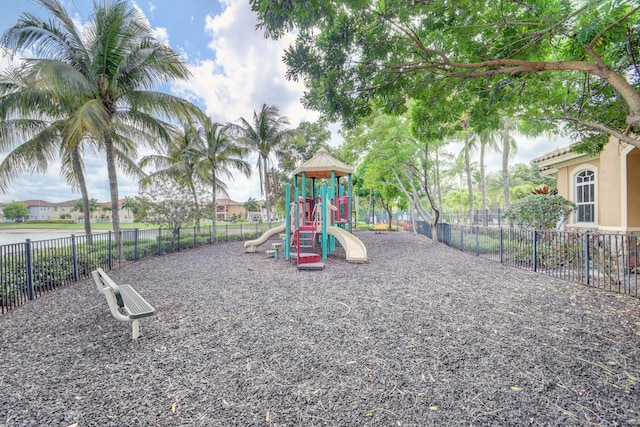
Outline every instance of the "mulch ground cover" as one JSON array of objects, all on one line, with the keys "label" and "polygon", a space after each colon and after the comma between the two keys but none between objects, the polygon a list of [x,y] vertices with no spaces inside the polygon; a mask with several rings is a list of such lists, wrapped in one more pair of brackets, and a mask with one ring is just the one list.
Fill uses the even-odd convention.
[{"label": "mulch ground cover", "polygon": [[403,232],[388,233],[357,232],[369,254],[369,264],[347,264],[341,248],[330,256],[323,271],[299,271],[285,260],[265,257],[266,244],[253,254],[245,253],[241,242],[220,244],[146,260],[108,273],[118,283],[130,283],[158,310],[156,316],[142,320],[140,339],[131,341],[131,325],[115,321],[92,281],[84,281],[53,292],[0,316],[0,426],[430,426],[459,425],[606,426],[640,425],[640,300],[500,265]]}]

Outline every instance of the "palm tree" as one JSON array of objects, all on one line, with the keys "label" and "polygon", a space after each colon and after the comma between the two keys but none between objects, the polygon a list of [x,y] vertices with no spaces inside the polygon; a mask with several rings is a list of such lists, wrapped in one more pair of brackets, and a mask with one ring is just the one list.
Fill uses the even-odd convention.
[{"label": "palm tree", "polygon": [[488,207],[487,199],[486,176],[485,153],[487,149],[494,150],[498,150],[497,142],[495,137],[495,133],[491,131],[484,131],[479,135],[480,141],[480,182],[482,198],[482,208],[484,212]]},{"label": "palm tree", "polygon": [[214,210],[213,217],[213,237],[217,236],[217,224],[216,197],[218,193],[228,197],[228,188],[226,184],[221,178],[233,179],[232,169],[239,171],[249,177],[251,172],[249,164],[244,159],[247,150],[237,144],[231,136],[229,127],[212,121],[209,117],[202,117],[198,133],[199,137],[195,139],[193,144],[189,146],[188,150],[194,163],[195,169],[199,177],[211,186],[212,205]]},{"label": "palm tree", "polygon": [[236,138],[241,144],[250,148],[258,153],[258,162],[257,164],[260,177],[261,194],[265,195],[267,215],[270,222],[271,216],[270,196],[275,188],[275,183],[271,183],[269,179],[269,170],[272,162],[270,156],[284,140],[294,134],[293,130],[285,129],[290,124],[287,118],[279,115],[279,109],[275,106],[270,106],[264,104],[259,112],[254,111],[252,124],[242,117],[240,125],[233,125],[233,131],[237,134]]},{"label": "palm tree", "polygon": [[464,140],[464,144],[460,153],[464,159],[464,167],[467,184],[467,190],[469,194],[470,212],[470,226],[473,222],[474,202],[473,186],[472,173],[471,154],[475,147],[478,138],[470,132],[469,126],[465,123]]},{"label": "palm tree", "polygon": [[174,131],[170,140],[166,146],[163,154],[154,154],[145,156],[140,160],[139,165],[142,169],[148,166],[154,167],[155,171],[142,180],[141,184],[145,186],[156,180],[168,179],[172,180],[182,187],[188,188],[192,196],[197,214],[196,221],[196,226],[199,231],[200,227],[201,211],[199,204],[199,200],[197,188],[197,184],[201,181],[196,170],[196,161],[194,151],[197,150],[197,146],[200,136],[197,128],[193,121],[187,120],[183,125],[181,130]]},{"label": "palm tree", "polygon": [[[38,76],[36,68],[27,64],[17,68],[11,67],[5,69],[0,78],[0,151],[8,151],[0,166],[0,191],[6,191],[10,182],[23,172],[46,172],[50,162],[57,158],[61,161],[61,174],[72,187],[80,191],[84,210],[89,210],[89,198],[85,178],[84,163],[82,159],[82,144],[88,142],[81,139],[82,135],[76,135],[68,132],[74,119],[73,112],[77,105],[75,98],[64,93],[50,78],[56,76]],[[84,215],[85,232],[89,244],[93,243],[90,216]]]},{"label": "palm tree", "polygon": [[121,206],[122,209],[127,209],[129,218],[134,218],[134,220],[139,207],[135,200],[131,197],[127,196],[125,196],[124,200]]},{"label": "palm tree", "polygon": [[260,206],[257,200],[251,197],[243,204],[245,210],[247,213],[252,212],[257,212],[260,210]]},{"label": "palm tree", "polygon": [[502,176],[504,200],[504,209],[508,208],[510,204],[509,173],[509,161],[515,154],[517,150],[517,143],[515,139],[511,134],[512,128],[511,117],[505,117],[502,135]]},{"label": "palm tree", "polygon": [[97,201],[95,198],[91,198],[87,203],[82,199],[77,200],[73,207],[72,207],[71,211],[76,211],[82,213],[85,221],[90,220],[92,213],[97,210]]},{"label": "palm tree", "polygon": [[[59,90],[76,100],[68,130],[71,141],[80,141],[88,135],[100,142],[99,150],[105,154],[113,212],[118,212],[118,187],[116,166],[125,166],[134,171],[134,163],[122,162],[117,152],[134,159],[138,144],[151,143],[169,139],[166,124],[157,118],[160,114],[164,117],[190,114],[192,106],[187,101],[152,90],[157,84],[174,79],[183,79],[189,77],[189,71],[177,53],[167,46],[155,40],[142,12],[122,0],[105,1],[96,6],[82,36],[71,17],[58,0],[37,0],[54,17],[54,21],[44,20],[25,13],[14,26],[5,31],[1,41],[1,46],[14,53],[32,50],[35,58],[26,60],[32,67],[37,68],[36,76],[55,76]],[[121,255],[119,215],[113,214],[112,223],[119,257]]]}]

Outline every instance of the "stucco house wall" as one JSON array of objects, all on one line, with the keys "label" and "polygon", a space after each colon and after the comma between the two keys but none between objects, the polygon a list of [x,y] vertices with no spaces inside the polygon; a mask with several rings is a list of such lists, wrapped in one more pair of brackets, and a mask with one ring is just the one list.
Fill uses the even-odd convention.
[{"label": "stucco house wall", "polygon": [[595,202],[594,206],[595,218],[590,222],[579,222],[577,213],[570,216],[566,226],[571,229],[589,229],[603,232],[626,233],[640,233],[640,149],[623,144],[612,138],[597,157],[571,152],[571,147],[564,147],[532,160],[541,168],[541,174],[557,179],[558,194],[573,202],[577,202],[577,178],[582,171],[592,171],[595,175],[594,190]]}]

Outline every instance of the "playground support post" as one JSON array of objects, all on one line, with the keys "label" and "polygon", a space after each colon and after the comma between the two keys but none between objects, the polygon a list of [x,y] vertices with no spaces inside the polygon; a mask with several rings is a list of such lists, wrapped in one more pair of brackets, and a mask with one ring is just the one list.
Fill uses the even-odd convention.
[{"label": "playground support post", "polygon": [[321,236],[322,242],[322,259],[326,261],[328,254],[328,240],[327,229],[328,215],[327,192],[327,184],[323,182],[321,191],[322,207],[321,205],[322,213],[322,232]]},{"label": "playground support post", "polygon": [[284,250],[285,260],[290,261],[290,246],[291,224],[290,216],[291,214],[291,209],[290,205],[291,201],[291,185],[287,183],[286,188],[286,192],[285,215],[285,239]]}]

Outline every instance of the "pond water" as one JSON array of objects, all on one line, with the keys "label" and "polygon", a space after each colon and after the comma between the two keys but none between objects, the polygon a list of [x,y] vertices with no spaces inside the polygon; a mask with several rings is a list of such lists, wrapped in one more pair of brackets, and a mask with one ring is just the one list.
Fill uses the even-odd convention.
[{"label": "pond water", "polygon": [[69,237],[73,234],[78,235],[84,235],[84,230],[45,230],[23,229],[9,229],[7,230],[0,230],[0,246],[8,244],[23,243],[28,239],[32,241],[36,241],[60,238]]}]

